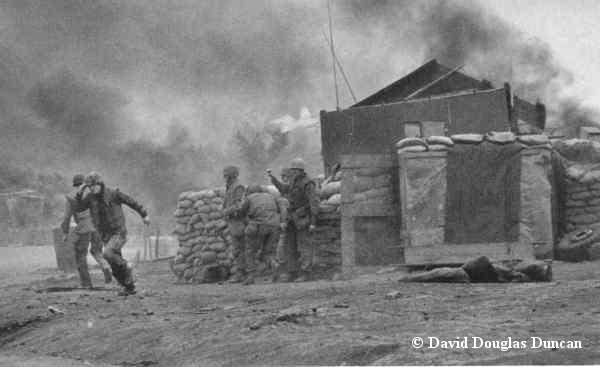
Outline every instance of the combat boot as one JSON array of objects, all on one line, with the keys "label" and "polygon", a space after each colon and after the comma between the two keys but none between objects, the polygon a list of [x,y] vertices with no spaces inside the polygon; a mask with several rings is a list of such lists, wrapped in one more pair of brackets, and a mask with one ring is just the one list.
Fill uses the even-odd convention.
[{"label": "combat boot", "polygon": [[284,283],[286,283],[292,281],[293,277],[294,276],[287,272],[278,276],[278,281]]},{"label": "combat boot", "polygon": [[310,278],[310,277],[309,273],[303,272],[293,281],[296,282],[304,282],[312,280]]},{"label": "combat boot", "polygon": [[255,283],[255,279],[253,274],[249,274],[243,282],[243,285],[250,285]]},{"label": "combat boot", "polygon": [[241,283],[244,279],[243,275],[239,272],[234,274],[228,279],[227,283]]},{"label": "combat boot", "polygon": [[126,287],[120,291],[118,292],[118,296],[125,296],[134,295],[137,293],[134,286],[130,286],[132,287]]}]

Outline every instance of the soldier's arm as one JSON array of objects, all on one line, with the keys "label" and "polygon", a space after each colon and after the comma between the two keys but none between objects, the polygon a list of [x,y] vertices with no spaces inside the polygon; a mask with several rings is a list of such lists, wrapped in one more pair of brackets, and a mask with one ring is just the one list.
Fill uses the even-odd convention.
[{"label": "soldier's arm", "polygon": [[125,204],[126,205],[138,213],[142,218],[147,218],[148,214],[147,210],[138,202],[134,199],[128,195],[122,192],[117,189],[115,192],[117,199],[121,204]]},{"label": "soldier's arm", "polygon": [[317,216],[319,212],[319,202],[315,183],[311,181],[305,187],[305,193],[307,197],[309,202],[310,212],[310,224],[316,226],[316,222]]},{"label": "soldier's arm", "polygon": [[66,200],[66,204],[64,216],[63,220],[61,224],[61,228],[64,234],[68,234],[70,225],[70,221],[73,214],[72,211],[71,204],[67,198]]},{"label": "soldier's arm", "polygon": [[270,176],[271,181],[272,183],[278,190],[282,195],[286,194],[289,190],[289,185],[281,182],[274,176]]}]

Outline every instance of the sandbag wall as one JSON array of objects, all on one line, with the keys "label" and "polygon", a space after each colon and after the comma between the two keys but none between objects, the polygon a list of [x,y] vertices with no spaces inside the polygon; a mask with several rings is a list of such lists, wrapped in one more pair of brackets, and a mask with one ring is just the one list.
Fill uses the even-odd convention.
[{"label": "sandbag wall", "polygon": [[[197,283],[216,282],[227,279],[235,269],[231,269],[232,261],[232,255],[230,247],[231,240],[223,214],[222,209],[224,189],[196,191],[180,194],[174,214],[177,225],[173,233],[177,236],[179,243],[179,248],[172,264],[172,270],[180,281]],[[315,266],[316,276],[327,276],[339,270],[341,266],[340,195],[340,182],[331,182],[321,194],[320,211],[317,221],[317,228],[312,237],[315,245]],[[271,193],[273,187],[265,188]],[[272,192],[275,197],[279,194]]]},{"label": "sandbag wall", "polygon": [[392,154],[353,154],[341,156],[342,177],[341,194],[342,259],[344,272],[350,272],[357,266],[366,266],[385,265],[403,262],[403,254],[400,237],[398,221],[398,200],[396,178],[397,161]]},{"label": "sandbag wall", "polygon": [[341,199],[341,181],[335,181],[324,185],[321,189],[320,196],[320,211],[317,220],[317,229],[313,235],[313,239],[315,246],[315,269],[317,277],[320,275],[325,276],[340,270],[342,262],[341,251],[341,215],[340,211]]},{"label": "sandbag wall", "polygon": [[180,281],[191,282],[213,282],[226,279],[229,275],[231,264],[230,238],[222,209],[224,192],[223,188],[214,190],[204,190],[196,192],[184,192],[180,194],[174,214],[177,225],[173,233],[177,236],[179,243],[179,248],[172,264],[172,269]]},{"label": "sandbag wall", "polygon": [[558,165],[562,171],[557,184],[561,191],[560,216],[562,233],[561,234],[562,239],[557,246],[557,259],[572,261],[593,260],[600,259],[600,164],[600,143],[588,140],[577,139],[554,142],[553,147],[557,153]]}]

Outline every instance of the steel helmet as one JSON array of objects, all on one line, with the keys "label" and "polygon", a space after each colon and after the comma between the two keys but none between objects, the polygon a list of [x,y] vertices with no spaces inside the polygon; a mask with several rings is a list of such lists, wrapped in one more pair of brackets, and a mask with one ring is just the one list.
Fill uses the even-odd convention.
[{"label": "steel helmet", "polygon": [[305,168],[305,164],[303,159],[301,158],[296,158],[291,161],[290,168],[293,169],[304,170]]},{"label": "steel helmet", "polygon": [[235,166],[228,166],[223,169],[223,175],[227,177],[237,177],[239,174],[239,169]]},{"label": "steel helmet", "polygon": [[75,187],[79,186],[83,184],[85,180],[85,176],[82,174],[77,174],[73,176],[72,181],[72,185]]}]

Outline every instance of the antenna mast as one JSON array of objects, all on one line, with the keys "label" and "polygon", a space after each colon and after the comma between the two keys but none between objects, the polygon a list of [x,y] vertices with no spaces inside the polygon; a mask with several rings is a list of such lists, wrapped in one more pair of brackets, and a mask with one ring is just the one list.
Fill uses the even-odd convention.
[{"label": "antenna mast", "polygon": [[340,109],[339,104],[339,95],[337,83],[336,64],[335,59],[336,61],[335,53],[333,36],[332,29],[332,24],[330,0],[327,0],[328,19],[329,27],[330,49],[332,56],[332,66],[334,82],[335,93],[336,101],[336,109],[338,110]]}]

